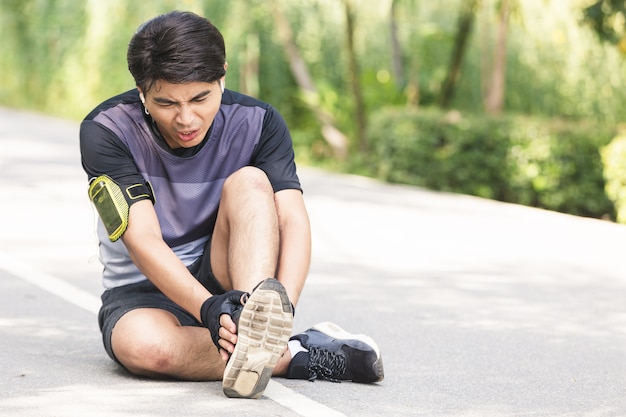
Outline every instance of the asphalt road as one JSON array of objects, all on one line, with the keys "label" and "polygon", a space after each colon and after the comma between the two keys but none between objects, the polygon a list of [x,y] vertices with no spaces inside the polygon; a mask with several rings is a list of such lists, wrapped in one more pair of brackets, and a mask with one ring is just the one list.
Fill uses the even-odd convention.
[{"label": "asphalt road", "polygon": [[77,139],[78,123],[0,108],[0,416],[108,416],[316,416],[626,416],[626,307],[625,226],[465,196],[383,184],[367,179],[304,168],[300,172],[313,229],[314,253],[310,277],[298,307],[294,330],[302,330],[320,321],[333,321],[351,331],[367,333],[378,341],[384,357],[386,377],[382,383],[371,385],[274,379],[260,400],[236,400],[223,397],[220,382],[202,383],[145,380],[128,375],[109,360],[101,346],[96,316],[101,289],[93,211],[86,197],[86,179],[80,167]]}]

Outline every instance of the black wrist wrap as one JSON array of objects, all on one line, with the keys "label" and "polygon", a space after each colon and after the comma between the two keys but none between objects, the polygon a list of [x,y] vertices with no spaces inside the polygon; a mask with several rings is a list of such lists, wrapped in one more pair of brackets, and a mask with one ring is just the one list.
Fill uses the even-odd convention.
[{"label": "black wrist wrap", "polygon": [[246,294],[245,292],[236,290],[230,290],[223,294],[217,295],[213,295],[204,302],[201,307],[200,313],[202,324],[210,330],[212,339],[218,350],[221,348],[218,343],[219,339],[220,317],[223,314],[227,314],[232,317],[235,312],[242,307],[242,295]]}]

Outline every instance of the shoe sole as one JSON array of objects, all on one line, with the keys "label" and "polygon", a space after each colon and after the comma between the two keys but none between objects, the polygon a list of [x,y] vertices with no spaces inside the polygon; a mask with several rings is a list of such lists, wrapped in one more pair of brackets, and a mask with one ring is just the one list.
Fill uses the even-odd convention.
[{"label": "shoe sole", "polygon": [[351,339],[360,341],[370,346],[376,354],[376,360],[372,365],[372,370],[378,378],[374,381],[366,381],[369,382],[381,382],[384,378],[384,369],[380,350],[376,342],[369,336],[362,334],[356,334],[350,333],[334,323],[330,322],[322,322],[324,323],[319,323],[311,328],[329,336],[332,338],[340,340],[346,340]]},{"label": "shoe sole", "polygon": [[272,375],[273,370],[286,349],[293,325],[293,316],[290,302],[284,287],[276,279],[267,279],[260,284],[249,297],[241,312],[238,325],[238,341],[225,369],[223,380],[223,391],[226,396],[233,398],[259,398],[263,393]]}]

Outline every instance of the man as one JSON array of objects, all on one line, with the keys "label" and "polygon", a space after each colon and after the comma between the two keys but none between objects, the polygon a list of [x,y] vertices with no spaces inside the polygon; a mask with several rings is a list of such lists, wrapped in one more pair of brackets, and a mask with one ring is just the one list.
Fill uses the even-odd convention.
[{"label": "man", "polygon": [[273,107],[225,88],[226,60],[223,36],[208,20],[188,12],[172,12],[150,20],[132,37],[126,58],[137,88],[103,102],[84,119],[80,132],[82,164],[90,180],[89,195],[100,216],[98,231],[105,289],[99,322],[108,355],[135,375],[193,380],[223,380],[223,391],[230,397],[259,398],[272,375],[299,378],[375,382],[383,379],[382,359],[374,341],[364,335],[353,335],[330,323],[324,323],[290,338],[293,314],[307,276],[310,260],[310,226],[295,165],[291,138],[283,119]]}]

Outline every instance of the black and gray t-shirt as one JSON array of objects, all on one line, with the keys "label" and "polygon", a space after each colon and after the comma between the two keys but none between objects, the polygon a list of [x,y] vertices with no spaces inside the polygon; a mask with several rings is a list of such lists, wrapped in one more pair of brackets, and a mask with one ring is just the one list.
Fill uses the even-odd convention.
[{"label": "black and gray t-shirt", "polygon": [[[144,114],[137,90],[132,90],[105,101],[89,114],[81,124],[80,141],[83,168],[90,179],[106,174],[124,188],[131,185],[149,183],[154,193],[155,208],[165,241],[187,266],[202,254],[203,247],[214,227],[223,184],[227,177],[244,166],[256,166],[266,173],[275,191],[301,188],[296,172],[291,136],[282,117],[273,107],[256,99],[228,90],[223,94],[220,108],[204,141],[194,148],[171,150],[160,136],[150,117]],[[101,222],[99,222],[100,257],[104,267],[103,281],[106,289],[141,281],[145,278],[134,265],[122,241],[110,242]],[[143,198],[129,201],[130,205]]]}]

